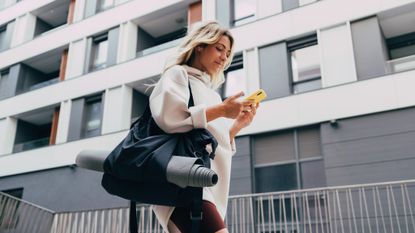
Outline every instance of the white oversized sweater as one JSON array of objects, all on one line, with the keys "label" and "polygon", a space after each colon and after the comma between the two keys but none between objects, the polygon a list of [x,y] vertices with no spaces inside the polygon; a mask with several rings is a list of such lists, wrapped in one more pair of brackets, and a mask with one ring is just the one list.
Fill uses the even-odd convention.
[{"label": "white oversized sweater", "polygon": [[[211,167],[219,176],[218,182],[215,186],[204,188],[203,193],[203,199],[214,203],[223,219],[224,219],[226,214],[230,180],[231,162],[232,156],[235,152],[235,144],[230,145],[229,131],[232,121],[223,117],[207,122],[206,115],[206,108],[213,105],[216,105],[222,102],[220,95],[212,88],[210,76],[206,73],[192,67],[175,65],[164,72],[160,80],[155,87],[150,97],[150,106],[153,117],[160,128],[168,133],[177,133],[190,131],[194,128],[206,128],[216,139],[218,143],[214,160],[211,161]],[[171,233],[177,232],[177,228],[173,227],[169,220],[174,208],[167,206],[153,206],[154,211],[165,232]],[[194,103],[193,107],[188,108],[188,102],[190,95],[188,87],[189,80],[190,82]]]}]

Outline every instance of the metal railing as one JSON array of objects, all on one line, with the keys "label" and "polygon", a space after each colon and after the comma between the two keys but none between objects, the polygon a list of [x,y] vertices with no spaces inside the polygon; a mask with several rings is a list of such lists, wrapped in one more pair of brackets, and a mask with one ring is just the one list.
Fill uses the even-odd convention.
[{"label": "metal railing", "polygon": [[[415,233],[415,180],[407,180],[405,181],[345,186],[278,192],[232,196],[229,200],[227,215],[225,219],[229,232],[238,233],[289,233]],[[0,233],[18,232],[77,233],[128,233],[129,217],[129,211],[128,207],[120,208],[60,213],[54,213],[4,194],[0,193]],[[140,233],[163,233],[162,229],[149,205],[137,205],[138,228]]]},{"label": "metal railing", "polygon": [[250,232],[288,232],[317,233],[411,233],[415,232],[415,180],[406,181],[336,187],[332,187],[284,192],[253,194],[230,197],[226,221],[229,231],[241,233]]},{"label": "metal railing", "polygon": [[0,233],[42,233],[50,232],[51,227],[54,216],[54,212],[50,210],[44,208],[30,203],[16,198],[7,194],[0,192]]}]

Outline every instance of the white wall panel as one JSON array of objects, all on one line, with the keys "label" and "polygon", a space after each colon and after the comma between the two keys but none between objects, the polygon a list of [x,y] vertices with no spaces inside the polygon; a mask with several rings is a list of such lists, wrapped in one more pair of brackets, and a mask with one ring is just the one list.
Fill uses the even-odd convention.
[{"label": "white wall panel", "polygon": [[350,28],[349,24],[343,24],[338,26],[320,30],[319,37],[319,46],[321,50],[322,82],[323,87],[327,87],[350,82],[357,81],[357,77],[356,72]]},{"label": "white wall panel", "polygon": [[202,0],[202,20],[214,20],[216,17],[216,0]]},{"label": "white wall panel", "polygon": [[84,70],[86,53],[87,41],[85,37],[84,39],[80,40],[70,43],[68,52],[68,56],[66,72],[66,79],[69,79],[82,75]]},{"label": "white wall panel", "polygon": [[131,120],[132,102],[132,88],[124,85],[119,87],[108,89],[106,90],[105,94],[102,129],[102,134],[105,134],[122,130],[128,129],[130,125]]},{"label": "white wall panel", "polygon": [[16,19],[16,23],[14,29],[14,31],[11,42],[11,48],[26,42],[34,38],[34,34],[36,23],[36,18],[37,17],[32,14],[28,13]]},{"label": "white wall panel", "polygon": [[17,121],[16,119],[9,117],[5,118],[0,120],[0,156],[3,155],[12,153],[14,144],[15,134],[16,136]]},{"label": "white wall panel", "polygon": [[77,22],[83,19],[84,18],[85,8],[85,1],[87,0],[76,0],[75,2],[74,15],[73,22]]},{"label": "white wall panel", "polygon": [[135,24],[129,21],[120,25],[119,43],[118,46],[117,63],[119,63],[135,58],[136,54],[137,44],[137,36],[138,26]]},{"label": "white wall panel", "polygon": [[282,12],[282,4],[281,0],[257,0],[257,18],[261,18],[276,14]]},{"label": "white wall panel", "polygon": [[64,143],[67,142],[69,127],[70,117],[70,113],[72,104],[72,100],[62,101],[61,103],[59,115],[57,132],[56,137],[56,144]]}]

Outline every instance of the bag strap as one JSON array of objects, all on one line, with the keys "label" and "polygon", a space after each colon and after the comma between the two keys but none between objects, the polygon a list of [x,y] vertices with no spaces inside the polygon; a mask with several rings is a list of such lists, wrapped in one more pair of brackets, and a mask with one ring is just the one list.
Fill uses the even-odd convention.
[{"label": "bag strap", "polygon": [[198,233],[199,231],[203,215],[202,206],[203,187],[192,187],[192,194],[193,194],[191,207],[190,211],[191,227],[191,233]]},{"label": "bag strap", "polygon": [[130,201],[130,208],[129,219],[129,223],[130,233],[138,233],[137,219],[136,208],[136,202],[134,201]]}]

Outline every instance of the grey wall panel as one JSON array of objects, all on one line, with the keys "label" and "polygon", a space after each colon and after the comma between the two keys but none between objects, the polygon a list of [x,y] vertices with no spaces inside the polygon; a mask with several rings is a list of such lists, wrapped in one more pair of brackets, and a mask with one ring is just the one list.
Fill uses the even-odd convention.
[{"label": "grey wall panel", "polygon": [[109,194],[101,187],[101,181],[102,173],[97,172],[75,167],[62,167],[60,168],[41,171],[0,178],[0,190],[5,190],[24,187],[23,194],[23,199],[58,212],[65,211],[72,211],[96,209],[109,208],[124,206],[128,206],[128,201]]},{"label": "grey wall panel", "polygon": [[231,21],[231,0],[216,0],[216,19],[222,26],[226,27],[230,27]]},{"label": "grey wall panel", "polygon": [[328,185],[340,185],[371,182],[382,182],[400,179],[413,179],[415,176],[415,168],[408,169],[408,162],[412,167],[415,160],[415,108],[410,108],[391,112],[387,112],[341,120],[336,128],[331,127],[328,123],[323,124],[322,128],[322,144]]},{"label": "grey wall panel", "polygon": [[358,138],[365,138],[383,135],[394,134],[412,131],[415,131],[415,108],[408,108],[402,110],[385,112],[352,118],[342,120],[338,120],[338,127],[333,127],[329,124],[322,124],[321,132],[322,136],[322,143],[325,144],[345,141],[350,140],[355,140]]},{"label": "grey wall panel", "polygon": [[381,31],[379,25],[377,17],[373,17],[354,22],[351,24],[353,47],[355,58],[358,80],[362,80],[380,76],[386,74],[385,62],[388,57],[387,52],[385,55],[385,50],[384,39]]},{"label": "grey wall panel", "polygon": [[412,179],[415,177],[415,157],[414,159],[410,159],[390,161],[379,163],[364,164],[360,165],[343,167],[330,168],[326,168],[327,180],[328,186],[359,184],[369,183],[384,182]]},{"label": "grey wall panel", "polygon": [[291,9],[298,8],[299,6],[299,0],[282,0],[282,7],[283,11],[287,11]]},{"label": "grey wall panel", "polygon": [[415,158],[415,131],[407,133],[394,134],[383,136],[377,136],[341,142],[337,143],[327,144],[324,147],[324,153],[326,156],[326,167],[349,166],[361,164],[382,162],[402,159]]},{"label": "grey wall panel", "polygon": [[259,49],[259,58],[260,80],[261,87],[267,92],[268,99],[271,99],[290,95],[291,91],[291,82],[288,59],[287,47],[285,42],[274,44],[269,46],[263,47]]},{"label": "grey wall panel", "polygon": [[232,161],[231,179],[230,190],[230,195],[245,194],[252,193],[252,170],[250,138],[249,136],[245,136],[236,138],[236,143],[237,151],[235,155],[233,156]]},{"label": "grey wall panel", "polygon": [[81,99],[73,100],[71,109],[69,127],[68,137],[68,141],[72,141],[80,139],[81,135],[83,119],[83,114],[85,103],[85,99]]},{"label": "grey wall panel", "polygon": [[115,65],[117,62],[118,40],[119,41],[119,27],[112,29],[108,32],[108,42],[107,67],[110,66]]},{"label": "grey wall panel", "polygon": [[152,36],[142,29],[140,28],[138,28],[137,33],[137,52],[141,51],[147,48],[149,48],[155,45],[155,40]]}]

